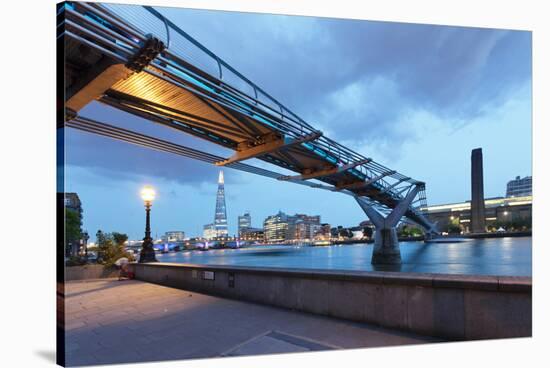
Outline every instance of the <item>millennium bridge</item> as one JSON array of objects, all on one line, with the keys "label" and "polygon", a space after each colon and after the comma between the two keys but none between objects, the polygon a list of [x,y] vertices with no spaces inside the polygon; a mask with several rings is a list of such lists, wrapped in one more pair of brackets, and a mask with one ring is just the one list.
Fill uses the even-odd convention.
[{"label": "millennium bridge", "polygon": [[[425,183],[395,171],[325,136],[184,31],[152,7],[74,2],[58,4],[57,23],[58,81],[58,129],[68,127],[141,146],[283,181],[353,196],[375,227],[375,241],[371,263],[380,264],[401,263],[396,227],[400,221],[414,222],[422,227],[428,237],[438,232],[421,210],[427,206]],[[79,111],[93,100],[173,129],[176,134],[185,133],[235,151],[230,157],[222,157],[180,145],[79,115]],[[253,157],[289,171],[294,175],[287,175],[242,162]]]}]

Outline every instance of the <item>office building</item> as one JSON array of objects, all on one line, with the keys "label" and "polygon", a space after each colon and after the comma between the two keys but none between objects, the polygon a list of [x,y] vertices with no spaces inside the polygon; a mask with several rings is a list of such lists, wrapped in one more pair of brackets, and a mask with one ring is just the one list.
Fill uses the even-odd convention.
[{"label": "office building", "polygon": [[276,242],[292,240],[297,240],[314,239],[316,233],[321,229],[320,216],[310,216],[303,214],[297,214],[292,217],[280,211],[277,215],[269,216],[264,222],[264,237],[267,242]]},{"label": "office building", "polygon": [[248,228],[243,228],[240,234],[240,239],[244,241],[254,241],[263,242],[265,239],[264,234],[264,230],[265,229],[248,227]]},{"label": "office building", "polygon": [[[517,224],[520,231],[522,227],[530,228],[532,213],[532,196],[526,196],[522,197],[502,197],[485,199],[484,204],[484,220],[489,231],[494,231],[501,226],[506,226],[506,224]],[[459,203],[434,205],[423,208],[424,213],[428,216],[429,220],[437,224],[438,229],[443,232],[447,232],[451,228],[455,228],[461,232],[466,233],[472,232],[471,221],[471,205],[470,201]]]},{"label": "office building", "polygon": [[310,216],[303,214],[298,214],[289,217],[288,235],[287,240],[309,240],[313,239],[316,232],[321,228],[320,221],[320,216]]},{"label": "office building", "polygon": [[203,237],[207,239],[219,238],[223,238],[228,237],[228,229],[226,207],[225,197],[224,178],[223,171],[220,170],[218,180],[218,187],[216,195],[216,205],[214,218],[214,222],[203,226]]},{"label": "office building", "polygon": [[206,239],[212,239],[217,237],[217,232],[214,224],[208,224],[203,226],[203,237]]},{"label": "office building", "polygon": [[264,221],[263,227],[264,231],[264,237],[266,242],[278,242],[287,240],[287,233],[289,222],[289,216],[284,213],[280,211],[276,215],[268,216]]},{"label": "office building", "polygon": [[242,236],[242,231],[245,229],[251,228],[252,226],[251,216],[249,212],[247,212],[243,215],[238,217],[238,232],[239,236]]},{"label": "office building", "polygon": [[184,231],[166,231],[164,237],[163,237],[166,242],[172,242],[183,241],[185,237],[185,235]]},{"label": "office building", "polygon": [[516,176],[516,178],[508,182],[506,188],[506,197],[517,197],[532,196],[532,176],[527,176],[521,179],[520,176]]},{"label": "office building", "polygon": [[217,195],[216,196],[216,205],[214,223],[214,228],[216,233],[216,237],[228,237],[228,231],[227,218],[225,196],[224,182],[224,178],[223,171],[220,171],[219,174]]},{"label": "office building", "polygon": [[[83,236],[82,226],[83,210],[81,201],[77,193],[64,193],[64,203],[65,209],[74,212],[77,216],[79,227],[79,231]],[[84,239],[81,238],[77,239],[66,239],[66,256],[77,256],[81,250],[80,248],[85,246]]]}]

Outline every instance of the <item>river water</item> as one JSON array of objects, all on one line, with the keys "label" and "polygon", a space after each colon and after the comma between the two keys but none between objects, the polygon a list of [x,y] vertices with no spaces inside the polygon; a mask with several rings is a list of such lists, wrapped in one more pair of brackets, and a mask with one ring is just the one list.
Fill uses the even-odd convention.
[{"label": "river water", "polygon": [[402,265],[398,266],[371,266],[372,244],[339,245],[314,247],[282,246],[265,246],[250,248],[201,251],[188,251],[157,254],[157,259],[162,262],[189,263],[215,265],[231,265],[260,267],[305,268],[331,270],[392,271],[426,273],[461,274],[527,276],[531,276],[532,237],[516,237],[514,238],[472,239],[465,242],[445,243],[401,242]]}]

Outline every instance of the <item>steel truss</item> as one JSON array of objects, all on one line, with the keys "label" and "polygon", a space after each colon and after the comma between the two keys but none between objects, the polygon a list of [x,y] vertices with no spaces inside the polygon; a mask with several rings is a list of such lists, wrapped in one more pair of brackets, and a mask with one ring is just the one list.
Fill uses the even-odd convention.
[{"label": "steel truss", "polygon": [[[425,184],[388,168],[383,165],[348,148],[321,134],[314,128],[189,35],[152,7],[123,5],[67,2],[61,10],[65,12],[62,23],[58,25],[58,38],[63,36],[77,41],[98,51],[116,61],[127,65],[131,64],[153,37],[158,48],[152,53],[147,54],[147,64],[139,65],[139,71],[187,91],[200,98],[214,108],[219,105],[231,114],[235,112],[278,134],[285,139],[300,142],[300,147],[317,159],[321,158],[327,162],[327,173],[344,171],[351,174],[371,190],[362,196],[363,200],[381,212],[390,212],[413,190],[417,191],[416,197],[404,215],[429,230],[433,226],[424,216],[421,209],[427,207]],[[98,101],[235,150],[239,143],[215,134],[225,132],[210,121],[179,111],[169,111],[164,107],[129,96],[118,95],[110,91],[101,96]],[[196,159],[213,164],[227,159],[112,126],[78,117],[66,122],[67,126],[135,144]],[[258,158],[301,174],[293,177],[238,162],[230,162],[226,166],[236,169],[312,187],[356,195],[344,187],[339,189],[332,185],[319,184],[298,177],[304,174],[303,170],[293,158],[290,149],[282,154],[286,161],[267,154]],[[236,136],[250,134],[257,130],[253,125],[232,115],[231,120],[235,124],[230,133]],[[311,178],[331,184],[326,177],[310,174]]]}]

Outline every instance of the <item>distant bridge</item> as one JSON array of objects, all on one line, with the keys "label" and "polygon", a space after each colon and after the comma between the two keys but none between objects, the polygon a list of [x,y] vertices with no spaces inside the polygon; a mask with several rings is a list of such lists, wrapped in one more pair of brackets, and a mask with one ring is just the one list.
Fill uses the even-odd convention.
[{"label": "distant bridge", "polygon": [[[421,226],[427,234],[435,233],[435,227],[420,210],[427,205],[424,183],[390,169],[332,140],[306,122],[190,36],[152,7],[74,2],[59,4],[57,29],[58,55],[64,55],[64,84],[58,87],[63,96],[60,102],[59,127],[66,126],[130,143],[276,179],[353,196],[376,227],[373,263],[399,263],[401,259],[395,227],[403,217]],[[81,109],[94,100],[174,129],[209,141],[235,151],[231,157],[221,157],[77,115]],[[250,158],[256,158],[291,171],[294,175],[287,175],[242,163]]]}]

